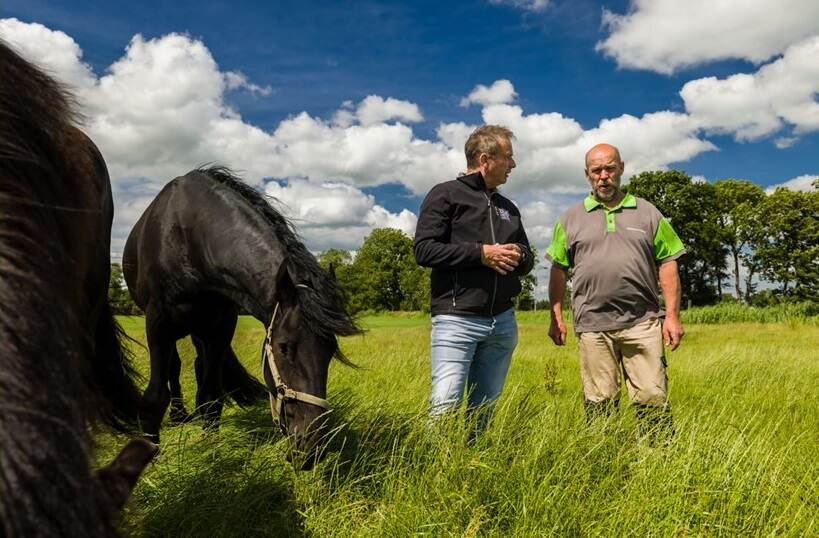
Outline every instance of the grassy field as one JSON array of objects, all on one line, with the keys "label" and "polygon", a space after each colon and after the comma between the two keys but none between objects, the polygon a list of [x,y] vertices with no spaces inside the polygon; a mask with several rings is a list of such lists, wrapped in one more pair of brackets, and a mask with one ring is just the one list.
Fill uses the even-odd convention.
[{"label": "grassy field", "polygon": [[[417,315],[366,317],[367,335],[345,339],[341,346],[362,369],[333,364],[330,375],[330,398],[337,427],[329,456],[311,472],[297,472],[286,461],[287,443],[272,427],[267,405],[248,410],[227,408],[220,432],[205,434],[197,424],[164,428],[162,452],[137,486],[122,521],[124,533],[145,536],[700,536],[819,536],[819,326],[814,322],[749,323],[688,325],[683,347],[669,356],[670,390],[678,433],[670,447],[656,448],[636,440],[633,413],[627,404],[613,420],[588,428],[584,422],[575,342],[558,349],[546,340],[546,316],[528,313],[520,317],[521,340],[492,427],[473,446],[465,443],[466,431],[457,418],[430,428],[424,414],[429,387],[428,317]],[[252,319],[242,318],[233,346],[250,370],[258,375],[263,328]],[[188,341],[179,343],[188,408],[194,407],[193,348]],[[98,459],[108,460],[125,439],[101,435]],[[127,332],[144,343],[142,318],[122,318]],[[139,368],[147,373],[147,352],[136,347]]]}]

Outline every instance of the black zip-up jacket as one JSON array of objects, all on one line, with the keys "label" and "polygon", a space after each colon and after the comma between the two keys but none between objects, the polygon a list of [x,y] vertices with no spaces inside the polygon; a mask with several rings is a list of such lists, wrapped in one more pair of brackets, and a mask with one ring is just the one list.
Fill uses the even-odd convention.
[{"label": "black zip-up jacket", "polygon": [[[421,206],[414,242],[414,251],[417,263],[422,266],[431,267],[431,315],[446,314],[475,315],[489,316],[498,314],[512,307],[512,300],[521,290],[519,277],[530,272],[534,264],[529,243],[522,224],[518,208],[509,200],[496,191],[488,192],[481,174],[477,172],[435,186],[427,195]],[[513,273],[502,275],[481,263],[481,248],[483,244],[501,244],[516,243],[521,247],[522,256]]]}]

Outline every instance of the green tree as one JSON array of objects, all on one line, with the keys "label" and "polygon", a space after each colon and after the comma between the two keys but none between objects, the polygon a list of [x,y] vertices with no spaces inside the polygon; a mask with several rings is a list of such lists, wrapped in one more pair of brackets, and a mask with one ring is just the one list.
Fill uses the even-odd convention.
[{"label": "green tree", "polygon": [[338,249],[329,249],[320,253],[317,258],[320,265],[326,270],[337,269],[341,267],[350,265],[352,262],[352,257],[349,251]]},{"label": "green tree", "polygon": [[405,310],[430,312],[430,277],[431,269],[415,265],[415,267],[409,268],[402,272],[401,279],[401,287],[404,292],[404,297],[401,303],[401,310]]},{"label": "green tree", "polygon": [[680,261],[680,274],[683,299],[697,305],[715,303],[719,298],[721,279],[725,276],[727,250],[723,244],[719,218],[721,213],[713,184],[692,182],[690,177],[683,172],[671,170],[663,171],[644,172],[632,178],[627,187],[628,191],[647,200],[656,206],[670,222],[685,245],[687,253]]},{"label": "green tree", "polygon": [[355,270],[352,264],[352,254],[348,251],[337,249],[329,249],[320,253],[317,257],[319,264],[326,270],[331,271],[335,278],[351,310],[357,311],[362,309],[356,305],[353,297],[358,286]]},{"label": "green tree", "polygon": [[535,272],[539,260],[537,251],[534,246],[530,246],[531,252],[534,257],[535,263],[530,273],[521,278],[521,291],[515,299],[515,306],[516,310],[533,310],[535,307],[535,302],[534,291],[537,285],[537,278]]},{"label": "green tree", "polygon": [[781,284],[780,295],[797,300],[819,300],[819,191],[801,192],[778,188],[775,192],[765,198],[756,214],[757,228],[761,232],[754,239],[753,244],[756,258],[766,279]]},{"label": "green tree", "polygon": [[352,264],[356,278],[351,299],[353,308],[360,310],[378,310],[423,309],[423,301],[428,302],[428,287],[423,289],[424,285],[428,286],[428,277],[425,271],[416,264],[413,251],[412,239],[399,230],[390,228],[376,229],[365,239]]},{"label": "green tree", "polygon": [[739,267],[741,260],[747,268],[749,273],[746,282],[745,299],[747,303],[753,291],[752,279],[758,268],[749,246],[758,231],[756,213],[765,196],[763,189],[750,181],[731,179],[716,181],[714,188],[719,206],[718,222],[721,228],[722,241],[727,246],[733,261],[733,271],[735,286],[735,294],[738,301],[743,300]]},{"label": "green tree", "polygon": [[127,315],[134,315],[140,313],[140,310],[133,300],[125,283],[121,265],[117,263],[112,263],[110,274],[108,296],[112,311],[116,314]]}]

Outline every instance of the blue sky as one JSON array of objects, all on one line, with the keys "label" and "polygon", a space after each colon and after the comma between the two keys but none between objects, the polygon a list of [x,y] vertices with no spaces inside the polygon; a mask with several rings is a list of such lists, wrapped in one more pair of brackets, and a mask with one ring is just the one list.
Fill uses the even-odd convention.
[{"label": "blue sky", "polygon": [[[390,224],[411,233],[420,201],[430,186],[457,173],[462,142],[469,130],[487,120],[507,123],[517,134],[518,167],[505,188],[521,207],[536,245],[546,246],[551,223],[566,206],[583,195],[582,149],[603,138],[621,144],[628,171],[674,167],[711,181],[728,177],[748,179],[767,187],[783,183],[802,189],[817,174],[819,58],[819,8],[812,0],[749,0],[742,10],[725,10],[706,1],[479,0],[464,2],[65,2],[5,0],[0,7],[0,35],[76,87],[89,119],[88,129],[108,160],[117,199],[114,255],[138,214],[165,181],[204,161],[216,160],[246,172],[246,180],[281,198],[301,226],[310,248],[354,248],[373,227]],[[483,95],[466,98],[480,85],[487,87]]]}]

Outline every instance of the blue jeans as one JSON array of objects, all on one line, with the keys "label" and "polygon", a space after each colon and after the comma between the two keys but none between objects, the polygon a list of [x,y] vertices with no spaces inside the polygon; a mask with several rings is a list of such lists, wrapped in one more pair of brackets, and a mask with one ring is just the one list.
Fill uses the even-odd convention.
[{"label": "blue jeans", "polygon": [[472,411],[483,403],[491,406],[501,393],[518,338],[514,309],[511,308],[493,317],[453,315],[437,315],[432,317],[431,348],[432,376],[432,388],[430,402],[430,415],[435,416],[443,414],[458,407],[462,401],[465,388],[468,396],[468,411]]}]

